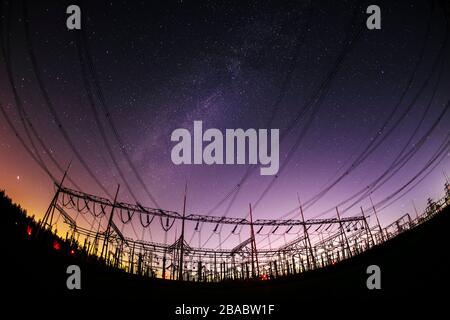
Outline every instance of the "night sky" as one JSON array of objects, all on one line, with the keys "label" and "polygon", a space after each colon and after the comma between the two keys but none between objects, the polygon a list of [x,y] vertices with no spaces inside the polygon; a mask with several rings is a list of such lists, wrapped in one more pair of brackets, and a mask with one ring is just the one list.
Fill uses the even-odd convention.
[{"label": "night sky", "polygon": [[[450,97],[449,49],[446,38],[446,14],[438,1],[380,1],[373,3],[353,1],[297,1],[293,2],[265,1],[160,1],[78,1],[82,14],[82,31],[69,31],[66,27],[66,8],[72,1],[25,1],[2,1],[2,59],[0,65],[0,102],[15,129],[11,127],[0,112],[0,187],[31,213],[41,218],[54,193],[53,181],[28,153],[15,135],[16,130],[30,150],[41,157],[52,175],[59,180],[63,174],[52,161],[39,139],[63,169],[72,161],[69,176],[85,192],[110,198],[120,182],[119,200],[182,212],[184,185],[188,184],[187,213],[247,217],[249,202],[254,205],[254,218],[298,218],[298,211],[285,215],[298,206],[297,192],[304,204],[306,218],[335,216],[334,207],[362,190],[371,191],[375,205],[415,178],[393,200],[404,193],[425,175],[424,179],[397,201],[380,203],[377,207],[384,226],[407,212],[414,216],[413,201],[419,211],[424,210],[427,197],[443,197],[444,171],[449,172],[448,125],[450,117],[445,107]],[[259,165],[173,165],[170,156],[172,146],[169,135],[177,128],[193,129],[193,120],[202,120],[204,129],[280,128],[280,170],[277,176],[260,176]],[[343,216],[360,214],[360,205],[370,214],[369,194],[362,194],[339,206]],[[366,9],[372,3],[381,7],[382,30],[368,30]],[[444,142],[444,148],[432,166],[415,177]],[[211,233],[212,225],[202,230],[202,243]],[[222,240],[231,232],[225,226],[220,236]],[[212,247],[220,241],[218,236],[211,239]],[[26,127],[35,147],[29,142]],[[65,186],[76,188],[69,180]],[[189,238],[194,226],[189,225]]]}]

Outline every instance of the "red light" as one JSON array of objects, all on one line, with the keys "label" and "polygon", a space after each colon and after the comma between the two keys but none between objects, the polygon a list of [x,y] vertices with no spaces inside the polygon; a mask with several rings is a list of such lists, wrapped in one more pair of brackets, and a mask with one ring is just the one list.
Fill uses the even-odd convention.
[{"label": "red light", "polygon": [[56,250],[60,250],[60,245],[58,241],[57,243],[56,239],[53,243],[53,248]]},{"label": "red light", "polygon": [[268,280],[268,278],[267,274],[263,274],[260,276],[260,280]]},{"label": "red light", "polygon": [[32,227],[31,226],[27,226],[27,235],[30,236],[32,235]]},{"label": "red light", "polygon": [[70,252],[71,255],[75,255],[75,250],[73,249],[71,249]]}]

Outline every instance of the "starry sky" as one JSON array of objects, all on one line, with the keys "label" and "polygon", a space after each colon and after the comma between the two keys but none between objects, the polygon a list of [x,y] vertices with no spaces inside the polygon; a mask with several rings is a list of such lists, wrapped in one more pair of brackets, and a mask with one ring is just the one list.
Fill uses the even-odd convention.
[{"label": "starry sky", "polygon": [[[187,213],[247,217],[249,202],[254,205],[254,218],[298,218],[298,193],[305,206],[305,218],[334,217],[336,204],[345,216],[360,214],[360,206],[370,210],[369,191],[378,208],[382,224],[386,225],[405,213],[414,214],[413,201],[419,211],[424,210],[427,197],[442,198],[445,172],[449,172],[448,127],[450,116],[447,111],[450,77],[445,10],[437,1],[378,1],[382,18],[382,30],[367,30],[367,1],[297,1],[280,3],[276,1],[78,1],[82,16],[82,31],[66,30],[66,8],[72,1],[1,1],[2,58],[0,68],[0,104],[11,122],[0,112],[0,187],[31,213],[41,218],[54,193],[53,181],[42,167],[42,163],[58,181],[62,176],[62,170],[72,161],[66,186],[109,198],[120,183],[119,200],[181,212],[186,182],[188,186]],[[172,146],[170,135],[177,127],[193,131],[193,120],[202,120],[204,128],[280,129],[280,170],[277,176],[260,176],[259,165],[173,165],[170,156]],[[417,176],[438,150],[440,155],[423,173]],[[215,226],[206,226],[202,233],[202,243]],[[16,131],[33,155],[34,159],[16,136]],[[225,228],[220,235],[221,240],[231,232]],[[213,236],[212,244],[221,242]]]}]

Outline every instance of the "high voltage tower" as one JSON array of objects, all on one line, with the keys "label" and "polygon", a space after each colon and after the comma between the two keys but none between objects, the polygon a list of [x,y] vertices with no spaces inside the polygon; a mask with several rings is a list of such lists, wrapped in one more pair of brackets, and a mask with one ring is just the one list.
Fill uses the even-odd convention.
[{"label": "high voltage tower", "polygon": [[[450,108],[448,101],[428,129],[410,146],[435,101],[445,64],[448,48],[448,22],[445,14],[445,36],[439,41],[438,51],[424,77],[419,77],[418,71],[425,59],[437,10],[431,5],[425,33],[406,83],[387,116],[380,118],[382,125],[368,137],[366,147],[356,151],[329,182],[311,198],[281,216],[281,220],[261,219],[253,220],[252,212],[269,192],[303,141],[338,73],[343,68],[346,58],[362,37],[362,25],[358,19],[359,5],[355,7],[340,50],[331,67],[289,122],[281,137],[282,142],[302,123],[302,129],[296,133],[293,145],[289,148],[279,174],[267,184],[244,218],[227,217],[237,197],[255,169],[251,166],[228,193],[204,215],[186,214],[186,196],[182,213],[145,207],[140,204],[114,150],[116,144],[140,186],[156,208],[160,207],[133,163],[113,119],[96,68],[85,29],[76,33],[74,39],[86,96],[102,141],[126,189],[136,204],[118,202],[119,187],[114,197],[89,166],[87,159],[64,125],[44,80],[43,73],[36,57],[27,1],[23,1],[21,22],[23,26],[26,49],[40,94],[65,142],[77,160],[108,199],[66,188],[62,182],[58,184],[55,195],[42,221],[42,226],[53,229],[61,220],[70,227],[67,235],[90,254],[98,256],[108,264],[135,273],[165,278],[204,281],[275,277],[279,275],[302,272],[332,264],[357,254],[388,239],[393,235],[414,225],[418,220],[406,215],[383,229],[378,221],[377,213],[404,196],[427,176],[446,156],[450,147],[450,136],[448,132],[436,151],[418,173],[392,193],[356,217],[342,217],[347,211],[360,203],[392,178],[423,148]],[[315,218],[336,211],[336,218],[304,220],[303,211],[313,206],[384,144],[400,126],[428,87],[432,88],[430,97],[419,122],[386,170],[361,189],[325,211],[317,214]],[[7,78],[13,94],[15,108],[24,129],[24,137],[0,102],[0,110],[7,123],[29,155],[56,184],[54,174],[40,153],[41,148],[57,169],[63,173],[63,167],[52,154],[51,148],[40,133],[21,96],[15,80],[11,41],[14,29],[11,24],[12,1],[3,6],[8,14],[0,15],[1,55],[5,63]],[[311,23],[313,9],[310,1],[303,31],[298,34],[293,54],[278,96],[270,102],[272,111],[266,126],[271,126],[279,111],[282,100],[287,93]],[[447,180],[445,200],[428,203],[427,215],[448,204],[449,192]],[[200,243],[203,225],[210,225],[213,230],[206,242]],[[164,239],[164,244],[152,240],[150,228],[159,230]],[[213,235],[219,235],[218,248],[205,247]],[[233,230],[224,240],[219,237],[224,225]],[[405,103],[416,79],[420,80],[410,102]],[[238,245],[232,246],[228,240],[231,235],[239,235]],[[194,226],[191,240],[187,241],[187,224]],[[82,190],[70,177],[65,175],[66,180],[76,189]],[[226,206],[222,216],[211,216],[222,206]],[[168,233],[176,230],[174,241],[168,242]],[[199,245],[195,247],[191,245],[194,235],[198,235]],[[284,244],[273,249],[272,246],[284,237]],[[268,240],[269,248],[260,244],[257,239]],[[130,227],[134,234],[133,238],[127,237]],[[113,134],[113,139],[108,139],[108,128]],[[370,225],[369,216],[374,218],[375,224]],[[271,241],[270,236],[279,236],[278,240]],[[149,242],[144,235],[148,230],[150,237]],[[287,219],[297,213],[298,219]],[[231,247],[222,250],[222,243]],[[142,231],[140,239],[137,230]]]},{"label": "high voltage tower", "polygon": [[[424,214],[412,220],[408,213],[383,229],[376,218],[377,223],[371,226],[361,207],[361,216],[341,217],[337,208],[337,218],[304,220],[302,210],[299,219],[281,220],[261,219],[253,220],[250,207],[250,219],[191,214],[185,212],[186,197],[182,214],[172,211],[144,207],[139,204],[122,203],[117,200],[118,187],[114,201],[64,187],[62,182],[56,185],[56,192],[41,223],[42,227],[51,229],[57,225],[60,218],[69,228],[65,238],[78,245],[80,249],[103,260],[108,265],[125,270],[131,273],[166,279],[200,281],[216,281],[244,279],[262,279],[275,278],[282,275],[299,273],[333,264],[356,255],[424,221],[450,204],[450,188],[447,181],[445,197],[437,202],[430,199]],[[232,233],[239,227],[248,227],[248,238],[236,246],[226,249],[217,249],[190,246],[185,239],[184,227],[187,222],[196,223],[196,230],[201,222],[215,225],[215,229],[224,224],[234,225]],[[157,217],[167,240],[167,232],[176,224],[182,227],[181,235],[172,243],[166,244],[127,237],[123,231],[125,225],[136,223],[142,227],[143,232],[150,227]],[[284,234],[288,234],[293,227],[298,227],[299,231],[294,239],[274,249],[257,249],[256,236],[264,228],[269,228],[272,234],[279,228],[285,228]],[[85,221],[84,225],[78,221],[80,217]]]}]

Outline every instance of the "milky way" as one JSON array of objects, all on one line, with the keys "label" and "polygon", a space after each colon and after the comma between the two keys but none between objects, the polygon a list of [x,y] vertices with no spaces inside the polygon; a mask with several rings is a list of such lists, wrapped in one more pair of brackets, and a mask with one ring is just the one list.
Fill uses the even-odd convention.
[{"label": "milky way", "polygon": [[[444,10],[438,4],[381,1],[382,30],[367,30],[366,1],[264,3],[239,1],[235,3],[180,1],[157,4],[152,1],[79,1],[82,14],[82,31],[68,31],[66,24],[68,2],[27,1],[25,9],[22,0],[2,3],[2,62],[0,68],[0,102],[15,128],[34,153],[24,128],[28,119],[47,147],[47,152],[29,128],[35,147],[52,174],[59,179],[63,174],[47,155],[48,150],[63,169],[71,162],[70,177],[83,191],[108,197],[86,170],[85,164],[109,193],[114,194],[117,183],[121,183],[120,200],[180,211],[186,182],[188,187],[187,211],[191,213],[246,217],[251,202],[257,218],[297,218],[298,194],[305,207],[306,218],[334,216],[336,204],[347,215],[360,214],[360,207],[370,210],[369,191],[380,212],[380,218],[385,225],[404,213],[414,213],[413,202],[422,211],[428,197],[437,198],[443,195],[444,172],[449,166],[448,144],[418,185],[390,205],[389,196],[400,189],[424,167],[448,136],[449,116],[445,108],[449,95],[448,87],[450,79]],[[195,119],[211,128],[280,129],[280,170],[276,176],[260,176],[258,165],[209,166],[205,165],[174,165],[169,157],[173,144],[169,136],[177,127],[192,130]],[[26,151],[2,114],[0,118],[0,187],[40,218],[54,193],[53,182]],[[67,135],[62,133],[49,106],[49,100]],[[83,158],[84,166],[69,144],[67,137]],[[414,185],[424,175],[418,175],[403,191]],[[37,77],[41,79],[48,95],[46,99]],[[224,228],[221,238],[231,232]],[[14,97],[13,84],[19,96]]]}]

